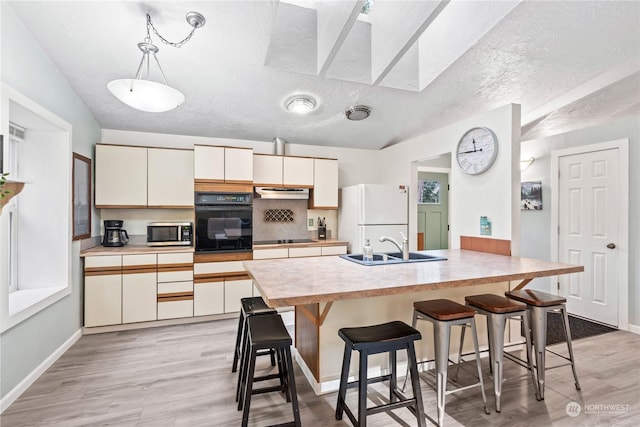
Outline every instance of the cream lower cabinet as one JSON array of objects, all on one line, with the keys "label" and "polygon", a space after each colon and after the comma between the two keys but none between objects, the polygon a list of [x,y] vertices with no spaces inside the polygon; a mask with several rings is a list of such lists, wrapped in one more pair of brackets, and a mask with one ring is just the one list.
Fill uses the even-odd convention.
[{"label": "cream lower cabinet", "polygon": [[224,287],[224,301],[225,313],[239,312],[241,308],[241,299],[247,297],[253,297],[253,283],[251,279],[245,278],[229,278],[225,280]]},{"label": "cream lower cabinet", "polygon": [[253,252],[253,259],[266,259],[289,258],[320,256],[328,256],[346,254],[347,252],[347,246],[343,245],[334,245],[330,246],[319,246],[301,247],[281,248],[255,249]]},{"label": "cream lower cabinet", "polygon": [[122,321],[122,256],[101,256],[99,257],[87,257],[85,261],[84,306],[84,326],[89,327],[120,324]]},{"label": "cream lower cabinet", "polygon": [[152,321],[157,319],[157,265],[156,254],[143,254],[139,255],[126,255],[122,256],[122,323],[132,323],[137,322]]},{"label": "cream lower cabinet", "polygon": [[[204,255],[199,260],[197,255],[194,267],[194,308],[197,307],[197,314],[194,309],[194,315],[232,313],[240,311],[240,298],[253,297],[253,290],[252,281],[245,271],[242,260],[226,260],[225,255],[216,255],[210,256]],[[251,254],[246,254],[246,259],[252,259]]]},{"label": "cream lower cabinet", "polygon": [[212,279],[194,280],[194,316],[198,316],[220,314],[224,313],[225,280],[222,278],[210,278]]}]

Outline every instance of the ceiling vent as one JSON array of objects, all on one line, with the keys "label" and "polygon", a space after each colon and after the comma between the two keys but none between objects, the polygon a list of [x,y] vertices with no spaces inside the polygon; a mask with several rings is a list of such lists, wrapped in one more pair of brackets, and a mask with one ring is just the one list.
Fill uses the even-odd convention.
[{"label": "ceiling vent", "polygon": [[367,106],[361,105],[357,105],[348,108],[345,112],[345,115],[348,120],[354,121],[358,121],[366,119],[371,114],[371,108]]}]

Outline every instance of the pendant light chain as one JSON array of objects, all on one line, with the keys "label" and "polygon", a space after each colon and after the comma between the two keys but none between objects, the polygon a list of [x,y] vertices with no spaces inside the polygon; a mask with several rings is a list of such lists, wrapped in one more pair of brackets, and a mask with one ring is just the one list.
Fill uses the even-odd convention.
[{"label": "pendant light chain", "polygon": [[191,39],[194,33],[198,26],[194,26],[191,31],[182,41],[178,42],[172,42],[167,40],[159,34],[152,21],[149,13],[147,13],[147,36],[144,41],[151,44],[150,29],[152,29],[155,35],[164,43],[173,47],[178,48],[182,47],[186,43]]}]

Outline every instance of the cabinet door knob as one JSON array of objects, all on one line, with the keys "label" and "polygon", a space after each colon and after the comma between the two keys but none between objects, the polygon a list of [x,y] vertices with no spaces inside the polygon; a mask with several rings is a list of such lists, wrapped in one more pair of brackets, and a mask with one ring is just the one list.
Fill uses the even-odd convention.
[{"label": "cabinet door knob", "polygon": [[616,248],[616,245],[613,243],[609,243],[607,246],[607,248],[612,249]]}]

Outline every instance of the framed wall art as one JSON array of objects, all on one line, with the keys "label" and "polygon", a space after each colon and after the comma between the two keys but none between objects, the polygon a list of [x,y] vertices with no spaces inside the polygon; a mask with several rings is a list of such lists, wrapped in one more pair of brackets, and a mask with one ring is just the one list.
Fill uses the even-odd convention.
[{"label": "framed wall art", "polygon": [[531,181],[529,182],[521,182],[521,210],[542,210],[543,206],[542,201],[542,181]]}]

